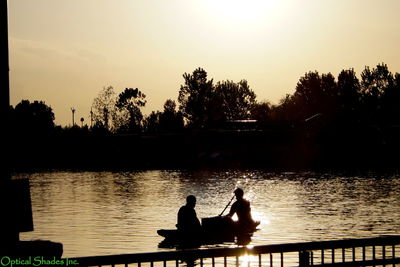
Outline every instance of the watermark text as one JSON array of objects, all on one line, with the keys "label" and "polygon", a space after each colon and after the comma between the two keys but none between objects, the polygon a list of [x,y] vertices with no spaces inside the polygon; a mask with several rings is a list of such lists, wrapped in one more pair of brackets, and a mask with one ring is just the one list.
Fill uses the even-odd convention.
[{"label": "watermark text", "polygon": [[0,261],[0,266],[4,267],[23,266],[77,266],[80,264],[75,260],[67,258],[61,259],[54,257],[52,258],[40,256],[19,257],[1,256]]}]

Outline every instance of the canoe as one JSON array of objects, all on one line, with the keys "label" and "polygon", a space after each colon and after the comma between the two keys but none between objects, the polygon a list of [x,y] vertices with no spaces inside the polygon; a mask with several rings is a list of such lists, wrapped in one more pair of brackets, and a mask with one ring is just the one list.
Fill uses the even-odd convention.
[{"label": "canoe", "polygon": [[257,229],[260,222],[255,222],[251,225],[245,227],[239,225],[230,218],[226,217],[216,216],[217,217],[202,218],[202,227],[200,232],[194,233],[183,233],[177,229],[161,229],[157,231],[158,234],[166,239],[159,245],[166,247],[176,246],[191,247],[196,247],[208,244],[216,244],[228,242],[235,242],[239,244],[248,244],[251,240],[252,235]]}]

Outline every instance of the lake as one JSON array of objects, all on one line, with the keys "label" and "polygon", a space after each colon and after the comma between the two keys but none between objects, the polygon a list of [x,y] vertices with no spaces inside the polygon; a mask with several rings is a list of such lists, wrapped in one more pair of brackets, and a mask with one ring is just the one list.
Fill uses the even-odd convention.
[{"label": "lake", "polygon": [[335,174],[320,174],[311,172],[293,173],[273,173],[260,171],[172,171],[84,172],[60,171],[14,174],[13,179],[29,178],[31,187],[31,196],[35,231],[20,234],[21,240],[43,239],[64,243],[64,257],[102,255],[159,251],[168,250],[157,246],[164,239],[155,232],[162,228],[175,228],[177,212],[185,202],[186,195],[192,194],[197,197],[196,211],[199,218],[215,216],[220,214],[231,198],[236,187],[244,188],[246,198],[251,201],[253,217],[261,221],[260,230],[254,233],[251,244],[257,245],[350,238],[373,237],[400,233],[400,176],[380,175],[346,176]]}]

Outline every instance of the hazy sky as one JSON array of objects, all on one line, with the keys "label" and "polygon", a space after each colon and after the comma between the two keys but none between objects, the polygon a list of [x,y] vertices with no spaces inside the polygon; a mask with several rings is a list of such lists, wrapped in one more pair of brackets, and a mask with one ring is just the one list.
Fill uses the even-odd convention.
[{"label": "hazy sky", "polygon": [[321,73],[331,72],[336,76],[343,69],[354,68],[358,76],[365,66],[374,66],[384,61],[392,72],[400,72],[400,0],[187,0],[9,0],[9,25],[11,104],[15,105],[23,99],[42,100],[52,107],[58,124],[67,125],[72,123],[71,106],[76,109],[75,118],[83,117],[88,124],[91,103],[104,86],[112,85],[118,93],[129,87],[138,88],[147,95],[148,104],[144,111],[147,115],[151,110],[162,110],[163,103],[169,98],[176,100],[180,86],[183,82],[182,74],[203,67],[214,81],[246,79],[256,94],[259,101],[268,100],[275,103],[287,93],[293,93],[298,79],[308,71],[317,70]]}]

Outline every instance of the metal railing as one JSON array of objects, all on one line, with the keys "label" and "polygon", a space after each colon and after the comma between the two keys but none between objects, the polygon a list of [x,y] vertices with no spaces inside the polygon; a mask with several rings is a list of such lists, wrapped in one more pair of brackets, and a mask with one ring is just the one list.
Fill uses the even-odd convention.
[{"label": "metal railing", "polygon": [[255,266],[363,266],[400,266],[400,236],[386,236],[382,237],[313,242],[294,243],[271,245],[266,245],[249,247],[194,249],[145,253],[99,256],[70,258],[68,262],[81,266],[134,266],[141,267],[145,265],[150,267],[159,266],[198,266],[244,266],[248,267]]}]

